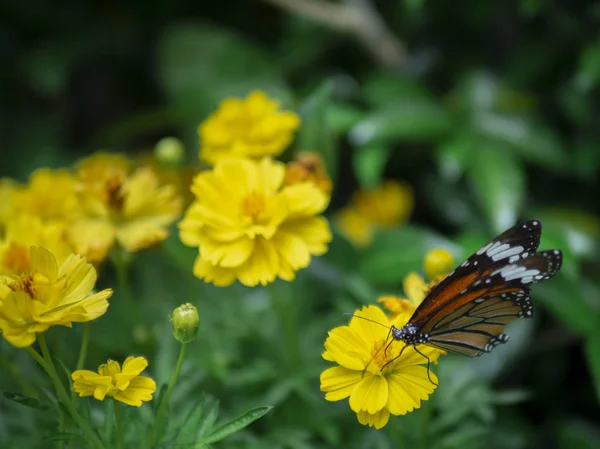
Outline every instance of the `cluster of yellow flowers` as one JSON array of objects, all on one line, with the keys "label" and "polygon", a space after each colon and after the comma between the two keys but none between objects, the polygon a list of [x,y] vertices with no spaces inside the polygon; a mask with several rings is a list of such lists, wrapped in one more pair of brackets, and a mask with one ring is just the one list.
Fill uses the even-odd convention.
[{"label": "cluster of yellow flowers", "polygon": [[297,161],[287,165],[271,158],[282,153],[293,139],[293,134],[300,124],[298,116],[292,112],[279,110],[279,104],[261,92],[253,92],[245,99],[227,99],[199,128],[201,158],[213,164],[213,169],[197,174],[191,188],[195,198],[179,225],[181,239],[185,244],[200,249],[192,271],[198,277],[219,286],[231,285],[236,279],[246,286],[265,285],[279,278],[290,281],[294,279],[296,271],[309,265],[312,256],[324,254],[332,237],[327,220],[321,216],[330,201],[331,182],[326,174],[322,160],[315,154],[300,154]]},{"label": "cluster of yellow flowers", "polygon": [[[107,311],[112,290],[107,289],[94,293],[98,267],[104,262],[113,247],[118,244],[127,252],[134,252],[161,241],[168,235],[168,226],[180,216],[183,201],[173,185],[161,185],[160,174],[155,168],[139,165],[122,155],[99,153],[80,161],[71,169],[40,169],[32,173],[27,183],[22,185],[11,179],[0,180],[0,330],[5,340],[17,347],[29,348],[39,335],[54,325],[71,327],[74,322],[88,322],[101,316]],[[139,372],[129,375],[132,382],[118,381],[115,387],[123,393],[114,397],[137,406],[154,392],[153,381],[138,381],[134,379]],[[77,371],[73,376],[76,392],[80,390],[82,371]],[[118,371],[116,362],[109,362],[104,372],[113,374]],[[105,394],[112,396],[111,390],[106,386]]]}]

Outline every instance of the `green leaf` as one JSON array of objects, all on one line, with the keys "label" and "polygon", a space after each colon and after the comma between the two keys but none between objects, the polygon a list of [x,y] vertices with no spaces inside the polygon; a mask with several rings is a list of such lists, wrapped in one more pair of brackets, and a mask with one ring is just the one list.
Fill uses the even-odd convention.
[{"label": "green leaf", "polygon": [[376,145],[358,148],[354,153],[352,160],[355,174],[360,184],[363,189],[374,188],[381,184],[384,169],[389,157],[390,151],[389,147]]},{"label": "green leaf", "polygon": [[466,172],[471,162],[474,152],[479,150],[473,142],[472,136],[463,133],[445,141],[438,147],[436,154],[438,169],[442,177],[448,181],[455,182]]},{"label": "green leaf", "polygon": [[399,73],[378,72],[368,78],[362,87],[362,92],[366,101],[372,105],[379,107],[402,101],[412,102],[411,101],[431,100],[432,96],[423,85],[417,80]]},{"label": "green leaf", "polygon": [[158,73],[164,89],[171,102],[189,110],[189,117],[199,120],[226,96],[244,96],[254,89],[261,89],[285,103],[290,104],[291,95],[276,64],[272,63],[266,53],[247,39],[226,28],[206,23],[185,23],[172,26],[166,30],[158,47]]},{"label": "green leaf", "polygon": [[14,402],[34,409],[40,411],[47,411],[52,405],[48,402],[44,401],[31,397],[26,396],[18,393],[7,391],[3,391],[3,396],[7,399]]},{"label": "green leaf", "polygon": [[600,432],[596,426],[587,422],[579,420],[573,420],[568,422],[560,423],[557,427],[558,436],[557,441],[559,449],[597,449],[600,445]]},{"label": "green leaf", "polygon": [[188,443],[192,441],[202,441],[210,432],[218,416],[219,408],[219,401],[213,397],[205,394],[191,409],[184,422],[181,426],[174,443]]},{"label": "green leaf", "polygon": [[595,328],[592,330],[585,343],[585,352],[590,371],[595,384],[597,397],[600,401],[600,316],[596,322]]},{"label": "green leaf", "polygon": [[83,444],[87,446],[88,442],[83,436],[77,433],[71,432],[59,432],[43,437],[43,439],[47,441],[66,442],[77,442]]},{"label": "green leaf", "polygon": [[598,309],[600,305],[597,300],[594,305],[594,299],[600,297],[596,288],[590,283],[584,279],[574,279],[560,274],[551,280],[538,284],[535,290],[535,302],[547,308],[553,315],[555,319],[581,335],[591,335],[595,330],[599,314]]},{"label": "green leaf", "polygon": [[295,148],[299,151],[313,151],[321,154],[326,165],[328,173],[331,178],[335,183],[337,172],[337,159],[335,149],[334,135],[327,119],[329,109],[331,105],[331,99],[333,92],[333,82],[329,80],[322,83],[315,91],[310,94],[299,108],[300,115],[302,119],[302,124],[296,138]]},{"label": "green leaf", "polygon": [[325,112],[327,117],[327,121],[332,130],[337,134],[348,132],[350,128],[360,121],[365,115],[364,111],[352,105],[339,102],[332,102]]},{"label": "green leaf", "polygon": [[523,202],[525,194],[525,174],[521,163],[514,155],[508,152],[502,146],[484,145],[473,154],[473,159],[468,171],[468,175],[480,206],[494,231],[498,233],[503,231],[515,223]]},{"label": "green leaf", "polygon": [[243,429],[269,412],[274,407],[268,406],[263,406],[261,407],[257,407],[252,409],[240,416],[220,426],[211,433],[203,442],[208,444],[217,442]]},{"label": "green leaf", "polygon": [[449,133],[452,128],[452,121],[449,114],[435,101],[423,99],[415,99],[410,101],[405,101],[389,105],[377,110],[358,123],[350,130],[349,139],[355,146],[393,143],[399,141],[412,141],[433,142],[437,141]]},{"label": "green leaf", "polygon": [[424,259],[427,252],[435,248],[445,248],[449,250],[456,256],[462,255],[459,247],[443,237],[430,231],[415,227],[408,226],[395,230],[378,234],[359,262],[358,270],[360,275],[370,283],[381,285],[393,285],[400,284],[405,276],[411,271],[422,271]]},{"label": "green leaf", "polygon": [[556,135],[551,129],[524,116],[493,113],[489,112],[474,115],[473,122],[478,133],[490,140],[495,140],[525,159],[542,166],[555,170],[564,171],[569,165],[569,160]]}]

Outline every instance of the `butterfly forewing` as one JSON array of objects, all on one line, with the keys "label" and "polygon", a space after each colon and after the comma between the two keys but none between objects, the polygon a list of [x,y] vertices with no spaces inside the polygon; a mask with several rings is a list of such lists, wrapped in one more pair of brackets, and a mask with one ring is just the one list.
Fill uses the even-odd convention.
[{"label": "butterfly forewing", "polygon": [[450,351],[472,356],[491,351],[497,344],[505,342],[507,338],[502,332],[505,325],[517,317],[532,317],[532,303],[529,297],[529,286],[551,277],[561,268],[562,255],[559,250],[536,252],[541,234],[541,223],[535,219],[513,227],[483,246],[454,271],[432,289],[410,319],[409,324],[417,327],[419,334],[426,336],[428,344]]}]

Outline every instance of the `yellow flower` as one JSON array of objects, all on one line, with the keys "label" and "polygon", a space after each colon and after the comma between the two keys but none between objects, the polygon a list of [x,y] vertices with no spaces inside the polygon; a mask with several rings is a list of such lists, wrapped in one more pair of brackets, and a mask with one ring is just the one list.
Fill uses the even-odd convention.
[{"label": "yellow flower", "polygon": [[407,221],[412,211],[414,202],[412,190],[408,185],[391,180],[384,182],[379,188],[363,191],[357,191],[353,196],[350,204],[339,212],[336,217],[336,223],[341,232],[355,245],[361,247],[367,246],[371,241],[376,229],[390,229]]},{"label": "yellow flower", "polygon": [[343,235],[352,243],[358,247],[366,247],[371,243],[375,230],[375,226],[355,208],[350,206],[343,208],[337,212],[334,218],[334,222],[341,233]]},{"label": "yellow flower", "polygon": [[411,188],[405,184],[390,180],[384,182],[381,186],[373,190],[361,191],[356,192],[352,201],[359,213],[365,216],[374,224],[387,230],[407,221],[413,208],[413,196]]},{"label": "yellow flower", "polygon": [[134,252],[152,245],[166,238],[168,234],[168,226],[180,215],[181,200],[176,193],[176,189],[170,185],[161,186],[155,173],[148,167],[141,167],[129,173],[127,160],[119,156],[99,155],[84,161],[78,168],[78,193],[82,211],[70,228],[70,239],[77,252],[84,255],[93,261],[102,261],[117,241],[127,252]]},{"label": "yellow flower", "polygon": [[270,99],[263,91],[253,91],[245,99],[237,98],[227,98],[220,105],[217,111],[210,115],[198,128],[200,140],[200,158],[214,164],[222,157],[244,157],[259,158],[263,156],[276,156],[282,153],[290,143],[300,123],[299,117],[293,112],[280,110],[278,101]]},{"label": "yellow flower", "polygon": [[444,276],[449,273],[454,265],[453,255],[448,250],[440,248],[430,251],[426,254],[424,266],[425,266],[425,271],[429,279],[435,279],[440,276]]},{"label": "yellow flower", "polygon": [[124,362],[122,368],[118,362],[109,359],[106,364],[100,365],[97,373],[89,370],[78,370],[72,373],[73,389],[81,397],[92,396],[96,399],[102,401],[107,396],[131,406],[140,407],[143,401],[150,401],[157,387],[154,379],[138,375],[147,367],[148,363],[144,357],[135,357],[130,356]]},{"label": "yellow flower", "polygon": [[0,329],[4,338],[11,344],[18,347],[26,347],[33,343],[37,334],[46,331],[49,327],[59,325],[71,327],[72,323],[90,321],[104,314],[108,306],[108,299],[113,291],[109,289],[90,295],[97,277],[94,267],[81,256],[73,254],[59,267],[54,255],[44,248],[31,247],[29,271],[20,275],[0,275]]},{"label": "yellow flower", "polygon": [[16,189],[16,183],[12,179],[6,178],[0,178],[0,231],[1,233],[6,223],[11,216],[13,216],[13,210],[12,206],[13,200],[13,196]]},{"label": "yellow flower", "polygon": [[38,216],[24,215],[18,215],[8,220],[3,238],[0,239],[0,272],[4,274],[20,274],[30,270],[30,246],[43,247],[52,253],[56,258],[58,265],[61,265],[73,251],[66,241],[65,231],[66,227],[62,222],[43,222]]},{"label": "yellow flower", "polygon": [[323,159],[318,153],[307,152],[303,152],[296,155],[296,160],[287,165],[285,180],[285,185],[292,185],[304,182],[311,182],[324,193],[329,195],[332,190],[332,183],[330,178],[327,173]]},{"label": "yellow flower", "polygon": [[14,193],[12,204],[14,214],[26,214],[38,216],[43,220],[64,221],[70,220],[79,209],[77,198],[75,192],[75,181],[72,175],[66,170],[53,170],[42,168],[32,173],[26,186],[18,188]]},{"label": "yellow flower", "polygon": [[[361,311],[356,311],[348,326],[338,327],[330,331],[325,342],[325,351],[322,355],[324,359],[339,364],[325,370],[320,376],[321,390],[326,393],[325,399],[329,401],[337,401],[349,398],[350,408],[356,413],[360,423],[380,429],[386,425],[391,415],[403,415],[420,407],[422,400],[426,400],[436,387],[438,377],[432,372],[428,372],[426,366],[427,360],[412,347],[405,348],[404,342],[391,340],[389,329],[391,325],[402,327],[411,315],[404,312],[391,321],[377,306],[364,306]],[[421,345],[417,348],[434,363],[442,352],[432,348]]]},{"label": "yellow flower", "polygon": [[212,171],[202,172],[195,179],[191,190],[197,198],[187,211],[180,225],[180,236],[185,245],[199,247],[199,253],[194,266],[194,274],[198,277],[219,286],[229,285],[237,279],[247,286],[265,285],[279,277],[288,281],[293,279],[297,270],[309,265],[312,255],[320,255],[326,252],[331,236],[327,220],[319,214],[325,210],[330,198],[309,182],[287,186],[283,185],[285,170],[284,164],[265,158],[259,161],[238,158],[219,161]]}]

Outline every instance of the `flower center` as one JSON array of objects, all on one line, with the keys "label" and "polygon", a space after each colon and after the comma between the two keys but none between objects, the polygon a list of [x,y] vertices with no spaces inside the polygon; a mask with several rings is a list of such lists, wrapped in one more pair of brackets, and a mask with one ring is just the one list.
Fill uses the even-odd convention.
[{"label": "flower center", "polygon": [[371,364],[377,367],[379,371],[392,366],[392,361],[399,355],[399,350],[395,344],[393,340],[387,339],[382,339],[375,342],[373,346],[371,356],[372,356],[372,360]]},{"label": "flower center", "polygon": [[8,250],[5,254],[3,263],[6,268],[14,273],[22,273],[28,270],[30,263],[29,250],[26,248],[13,242],[12,242]]},{"label": "flower center", "polygon": [[11,290],[16,292],[18,291],[22,291],[28,294],[31,298],[35,298],[36,289],[34,283],[34,278],[32,274],[28,274],[20,277],[10,284],[8,286]]},{"label": "flower center", "polygon": [[242,212],[244,216],[248,216],[254,220],[256,220],[260,214],[264,212],[265,208],[265,200],[264,196],[256,192],[252,192],[245,197],[242,202]]}]

